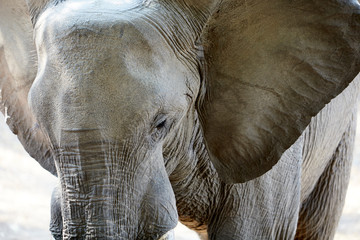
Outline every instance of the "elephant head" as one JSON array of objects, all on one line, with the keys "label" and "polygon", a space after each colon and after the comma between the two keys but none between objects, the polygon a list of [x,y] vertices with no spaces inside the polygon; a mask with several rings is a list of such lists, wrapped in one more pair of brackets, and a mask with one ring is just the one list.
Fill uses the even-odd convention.
[{"label": "elephant head", "polygon": [[[26,101],[27,90],[14,100],[10,96],[15,88],[8,78],[3,77],[2,84],[5,94],[1,103],[7,108],[17,104],[8,122],[30,153],[47,169],[58,175],[61,183],[63,227],[64,239],[92,238],[111,239],[157,239],[176,226],[177,220],[175,197],[168,177],[178,164],[180,154],[184,155],[191,144],[197,119],[200,119],[200,138],[206,146],[207,152],[221,179],[227,182],[243,182],[260,176],[276,164],[283,152],[293,144],[313,117],[349,84],[359,71],[359,3],[343,1],[284,1],[209,1],[175,0],[143,1],[139,0],[123,1],[104,0],[100,1],[69,0],[65,1],[32,1],[28,0],[29,14],[24,21],[13,18],[16,26],[25,23],[33,29],[37,56],[37,61],[27,57],[26,67],[38,66],[35,81],[29,73],[31,88]],[[31,38],[22,39],[32,50]],[[15,76],[9,66],[7,75]]]}]

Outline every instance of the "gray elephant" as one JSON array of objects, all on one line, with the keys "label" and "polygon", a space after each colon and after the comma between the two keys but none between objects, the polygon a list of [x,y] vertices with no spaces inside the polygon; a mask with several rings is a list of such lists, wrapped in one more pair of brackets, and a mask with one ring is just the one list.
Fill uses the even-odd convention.
[{"label": "gray elephant", "polygon": [[0,0],[0,67],[1,109],[9,126],[29,153],[44,168],[59,178],[59,189],[54,191],[52,202],[52,217],[50,229],[55,239],[169,239],[178,219],[206,239],[332,239],[342,210],[348,183],[355,128],[356,105],[360,81],[354,80],[360,69],[360,7],[358,1],[342,0],[276,0],[272,1],[254,0]]}]

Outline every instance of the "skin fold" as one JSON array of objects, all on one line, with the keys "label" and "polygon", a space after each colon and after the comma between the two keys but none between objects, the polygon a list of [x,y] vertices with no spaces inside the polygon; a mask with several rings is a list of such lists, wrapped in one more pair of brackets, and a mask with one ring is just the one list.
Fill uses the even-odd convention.
[{"label": "skin fold", "polygon": [[17,134],[25,149],[46,169],[59,178],[59,186],[53,191],[50,229],[55,239],[174,239],[171,231],[179,221],[198,232],[202,239],[332,239],[343,207],[351,166],[356,110],[360,80],[355,76],[359,73],[360,7],[357,1],[273,1],[238,1],[146,0],[116,1],[112,0],[14,1],[2,0],[0,4],[0,106],[12,131]]}]

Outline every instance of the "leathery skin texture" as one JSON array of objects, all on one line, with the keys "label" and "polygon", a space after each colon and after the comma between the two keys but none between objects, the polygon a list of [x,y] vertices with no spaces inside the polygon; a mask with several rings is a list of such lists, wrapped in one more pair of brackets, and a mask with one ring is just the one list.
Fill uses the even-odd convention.
[{"label": "leathery skin texture", "polygon": [[360,7],[357,1],[324,0],[302,1],[275,1],[145,0],[115,1],[111,0],[17,1],[4,0],[0,4],[0,67],[1,111],[6,115],[8,124],[30,154],[46,169],[58,177],[60,186],[53,192],[50,229],[55,239],[173,239],[172,230],[179,220],[199,233],[203,239],[333,239],[345,197],[352,157],[355,116],[360,80],[355,78],[360,69],[359,51],[360,33]]}]

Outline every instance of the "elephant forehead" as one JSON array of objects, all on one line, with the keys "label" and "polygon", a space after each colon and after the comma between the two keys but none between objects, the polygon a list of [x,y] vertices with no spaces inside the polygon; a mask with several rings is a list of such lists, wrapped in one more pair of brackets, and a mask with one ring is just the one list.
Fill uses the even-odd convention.
[{"label": "elephant forehead", "polygon": [[[94,17],[93,14],[86,12],[79,12],[69,11],[69,13],[61,14],[62,11],[56,11],[53,15],[51,10],[46,10],[37,24],[36,31],[36,44],[41,53],[46,51],[47,53],[51,52],[52,55],[63,56],[62,52],[77,53],[74,57],[80,59],[82,58],[88,61],[95,58],[101,61],[110,57],[109,53],[116,54],[125,58],[130,53],[137,56],[146,57],[152,54],[152,49],[156,49],[157,44],[152,44],[148,42],[157,37],[150,31],[142,32],[139,28],[144,24],[135,19],[131,19],[126,13],[110,17],[101,15],[101,17]],[[49,11],[51,14],[45,14]]]},{"label": "elephant forehead", "polygon": [[[198,73],[192,61],[179,60],[179,56],[183,56],[184,52],[179,54],[166,36],[161,24],[154,24],[159,13],[156,7],[147,6],[144,1],[133,0],[119,1],[83,1],[69,0],[45,11],[37,21],[35,34],[39,57],[39,75],[45,70],[47,65],[58,69],[61,74],[101,75],[101,79],[105,79],[108,73],[110,78],[117,76],[120,80],[124,74],[131,75],[133,79],[144,80],[148,84],[149,82],[160,83],[162,88],[167,85],[167,88],[175,88],[184,93],[185,83],[192,88],[192,92],[197,93],[199,81]],[[72,76],[64,76],[70,78]]]},{"label": "elephant forehead", "polygon": [[[82,36],[101,37],[106,37],[110,40],[125,44],[133,38],[150,40],[155,36],[151,34],[154,29],[150,29],[151,27],[144,18],[144,15],[151,10],[137,11],[144,6],[137,0],[119,1],[83,1],[69,0],[51,8],[47,8],[42,14],[36,23],[35,30],[36,39],[39,44],[44,43],[51,43],[70,38]],[[145,29],[139,30],[146,25]],[[141,30],[145,33],[140,33]]]},{"label": "elephant forehead", "polygon": [[154,86],[161,82],[161,89],[168,84],[168,88],[175,85],[177,89],[182,89],[187,79],[191,78],[189,71],[178,59],[170,46],[156,28],[143,18],[145,9],[139,14],[136,7],[141,7],[141,1],[130,0],[126,1],[73,1],[69,0],[53,8],[47,9],[38,21],[36,29],[36,41],[39,54],[39,75],[49,67],[57,70],[62,79],[97,79],[101,81],[112,78],[115,85],[120,80],[124,81],[128,79],[143,81],[143,85]]},{"label": "elephant forehead", "polygon": [[[65,92],[69,92],[66,99],[70,96],[88,96],[97,92],[107,92],[107,96],[99,93],[94,95],[106,97],[108,102],[129,102],[129,99],[138,99],[143,104],[147,102],[154,103],[161,99],[169,103],[173,97],[185,95],[187,88],[186,83],[191,76],[189,72],[166,45],[159,42],[155,45],[148,41],[141,32],[128,23],[122,23],[102,31],[87,27],[79,26],[61,38],[53,38],[41,47],[39,66],[40,70],[37,78],[52,82]],[[122,35],[114,37],[114,33]],[[76,90],[79,94],[72,94]]]},{"label": "elephant forehead", "polygon": [[45,12],[41,14],[41,15],[37,23],[38,24],[48,23],[50,21],[61,21],[64,26],[68,25],[70,26],[75,23],[84,23],[90,20],[93,21],[102,21],[109,22],[109,20],[117,20],[124,17],[127,12],[130,12],[132,15],[137,11],[135,10],[144,6],[144,0],[124,0],[120,1],[114,0],[65,0],[67,1],[62,1],[54,6],[47,8]]}]

